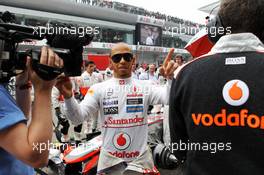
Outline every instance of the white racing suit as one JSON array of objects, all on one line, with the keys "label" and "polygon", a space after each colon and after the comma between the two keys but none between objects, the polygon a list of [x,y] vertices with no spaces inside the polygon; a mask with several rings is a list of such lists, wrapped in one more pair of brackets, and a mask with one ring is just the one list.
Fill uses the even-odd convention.
[{"label": "white racing suit", "polygon": [[126,172],[130,171],[142,173],[150,172],[155,170],[151,152],[148,148],[147,141],[148,134],[147,111],[148,104],[166,104],[168,103],[171,80],[165,86],[153,86],[147,82],[130,78],[126,79],[119,79],[114,78],[92,86],[82,102],[78,104],[73,97],[69,99],[65,100],[66,110],[67,115],[74,124],[79,124],[98,113],[98,109],[101,117],[103,143],[99,159],[98,168],[98,174],[102,173],[111,174],[117,174],[110,171],[115,171],[116,168],[123,164],[123,168],[119,168],[118,172]]}]

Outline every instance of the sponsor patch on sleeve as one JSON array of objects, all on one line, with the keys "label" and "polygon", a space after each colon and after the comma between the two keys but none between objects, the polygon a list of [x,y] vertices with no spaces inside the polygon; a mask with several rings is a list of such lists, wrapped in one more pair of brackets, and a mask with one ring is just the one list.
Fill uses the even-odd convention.
[{"label": "sponsor patch on sleeve", "polygon": [[88,94],[91,96],[95,95],[94,94],[94,90],[90,88],[87,93]]}]

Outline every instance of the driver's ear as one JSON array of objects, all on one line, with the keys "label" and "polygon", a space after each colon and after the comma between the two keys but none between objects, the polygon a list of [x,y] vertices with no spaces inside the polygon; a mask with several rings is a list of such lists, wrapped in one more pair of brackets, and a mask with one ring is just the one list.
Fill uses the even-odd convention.
[{"label": "driver's ear", "polygon": [[109,55],[109,69],[112,70],[113,70],[113,63],[111,57]]},{"label": "driver's ear", "polygon": [[113,70],[113,64],[110,60],[109,69],[112,70]]},{"label": "driver's ear", "polygon": [[133,55],[132,64],[136,64],[136,57],[137,56]]}]

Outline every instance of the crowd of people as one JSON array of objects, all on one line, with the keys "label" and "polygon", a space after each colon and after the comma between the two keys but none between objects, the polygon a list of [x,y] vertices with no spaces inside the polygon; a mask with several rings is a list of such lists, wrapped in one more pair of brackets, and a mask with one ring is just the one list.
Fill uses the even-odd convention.
[{"label": "crowd of people", "polygon": [[198,26],[201,27],[201,25],[197,23],[195,23],[191,21],[185,20],[177,17],[164,14],[157,12],[150,11],[140,7],[137,7],[130,5],[122,3],[109,0],[74,0],[78,3],[81,3],[89,5],[97,6],[105,8],[114,8],[114,9],[129,13],[145,16],[153,18],[167,21],[179,24],[182,24],[190,27],[194,27]]}]

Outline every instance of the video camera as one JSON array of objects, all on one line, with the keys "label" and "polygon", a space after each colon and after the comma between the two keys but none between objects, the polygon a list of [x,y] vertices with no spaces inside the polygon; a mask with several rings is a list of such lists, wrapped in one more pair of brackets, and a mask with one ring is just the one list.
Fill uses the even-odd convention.
[{"label": "video camera", "polygon": [[[26,59],[29,55],[32,59],[32,68],[42,79],[47,80],[51,80],[63,72],[67,76],[81,76],[82,58],[83,46],[87,45],[91,42],[93,38],[93,34],[78,35],[77,31],[72,31],[69,27],[61,24],[61,26],[55,25],[54,24],[52,32],[50,28],[42,27],[29,27],[27,26],[14,24],[15,20],[15,15],[5,11],[2,15],[0,13],[0,82],[8,82],[11,77],[16,75],[24,71],[26,67]],[[47,43],[58,56],[63,59],[64,64],[64,68],[55,68],[40,64],[40,59],[41,49],[32,49],[24,51],[18,49],[18,44],[24,41],[42,40],[47,39]]]}]

